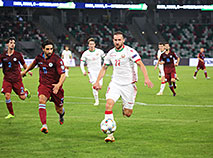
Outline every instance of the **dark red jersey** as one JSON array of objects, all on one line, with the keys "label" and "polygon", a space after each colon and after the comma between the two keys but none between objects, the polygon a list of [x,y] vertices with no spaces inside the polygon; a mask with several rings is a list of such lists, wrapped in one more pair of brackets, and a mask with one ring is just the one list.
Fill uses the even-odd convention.
[{"label": "dark red jersey", "polygon": [[2,62],[3,71],[4,75],[4,80],[8,81],[9,82],[15,82],[22,81],[21,72],[20,64],[19,64],[20,62],[23,66],[25,63],[25,62],[21,53],[14,51],[14,53],[10,56],[8,56],[7,52],[4,52],[0,57],[0,62]]},{"label": "dark red jersey", "polygon": [[[200,52],[198,55],[198,57],[204,61],[205,57],[205,54]],[[201,62],[200,59],[198,64],[204,64],[204,62]]]},{"label": "dark red jersey", "polygon": [[165,52],[162,54],[161,53],[160,60],[160,61],[164,61],[165,62],[164,65],[164,72],[167,73],[175,72],[174,59],[178,59],[177,55],[173,52],[170,51],[167,55]]},{"label": "dark red jersey", "polygon": [[39,80],[40,84],[44,85],[48,87],[53,87],[52,84],[55,84],[59,82],[59,79],[61,74],[65,73],[65,69],[64,64],[62,60],[59,56],[54,53],[48,58],[45,59],[44,54],[44,53],[39,54],[41,55],[36,56],[35,60],[32,62],[36,65],[38,65],[39,69],[39,76],[40,74]]}]

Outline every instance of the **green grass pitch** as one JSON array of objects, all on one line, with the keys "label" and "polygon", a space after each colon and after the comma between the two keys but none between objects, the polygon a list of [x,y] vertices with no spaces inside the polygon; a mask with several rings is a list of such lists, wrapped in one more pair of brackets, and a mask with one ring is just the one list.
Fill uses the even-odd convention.
[{"label": "green grass pitch", "polygon": [[[180,79],[177,83],[177,96],[173,97],[167,84],[163,96],[155,96],[160,87],[157,70],[152,66],[147,66],[150,79],[154,84],[152,90],[144,86],[144,79],[142,73],[139,71],[139,80],[137,84],[138,92],[133,114],[129,119],[122,116],[121,103],[121,99],[116,103],[113,109],[115,120],[117,124],[117,129],[114,135],[116,140],[114,143],[104,143],[105,136],[100,129],[100,122],[104,119],[105,103],[105,93],[112,71],[111,67],[107,70],[107,74],[104,79],[104,85],[98,96],[101,98],[99,107],[93,106],[94,102],[91,89],[92,85],[88,81],[88,77],[83,76],[79,67],[71,68],[69,72],[70,77],[66,79],[64,84],[65,96],[65,102],[64,106],[66,111],[65,119],[65,123],[61,126],[58,121],[58,115],[55,111],[53,103],[47,102],[47,122],[49,133],[46,135],[40,132],[41,125],[38,113],[38,100],[37,96],[38,78],[38,69],[33,69],[33,77],[28,76],[23,79],[25,87],[31,91],[32,97],[22,102],[13,92],[12,98],[16,119],[5,120],[4,118],[8,113],[6,108],[4,96],[0,94],[0,158],[71,158],[75,157],[100,158],[133,158],[137,157],[144,158],[208,158],[213,157],[213,73],[213,67],[207,67],[208,76],[212,77],[210,80],[205,80],[203,71],[198,72],[197,81],[192,78],[195,68],[196,67],[180,66],[176,69]],[[0,85],[2,85],[3,74],[0,69]]]}]

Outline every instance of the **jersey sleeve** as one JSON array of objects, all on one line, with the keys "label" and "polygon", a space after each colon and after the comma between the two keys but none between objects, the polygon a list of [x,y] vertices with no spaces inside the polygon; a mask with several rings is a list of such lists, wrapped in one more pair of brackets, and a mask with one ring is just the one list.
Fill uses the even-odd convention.
[{"label": "jersey sleeve", "polygon": [[21,53],[19,53],[19,61],[23,66],[25,63],[24,59]]},{"label": "jersey sleeve", "polygon": [[33,65],[37,66],[35,65],[37,65],[39,61],[38,62],[39,59],[37,55],[33,62]]},{"label": "jersey sleeve", "polygon": [[178,55],[177,57],[176,53],[173,52],[173,57],[176,59],[178,59]]},{"label": "jersey sleeve", "polygon": [[129,52],[128,52],[129,54],[129,58],[136,63],[137,62],[141,60],[141,58],[136,50],[132,49],[131,48]]},{"label": "jersey sleeve", "polygon": [[65,69],[64,65],[63,60],[59,58],[56,63],[56,68],[59,75],[63,74],[64,72],[65,74]]},{"label": "jersey sleeve", "polygon": [[104,59],[104,65],[105,65],[109,66],[111,62],[110,57],[110,52],[108,52]]},{"label": "jersey sleeve", "polygon": [[86,55],[85,51],[82,55],[80,62],[81,61],[86,62]]}]

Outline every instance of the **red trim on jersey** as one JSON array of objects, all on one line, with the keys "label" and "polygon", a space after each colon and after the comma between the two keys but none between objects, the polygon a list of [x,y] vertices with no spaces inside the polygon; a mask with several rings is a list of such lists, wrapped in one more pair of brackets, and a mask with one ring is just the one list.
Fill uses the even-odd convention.
[{"label": "red trim on jersey", "polygon": [[111,111],[105,111],[105,114],[113,114],[113,112]]},{"label": "red trim on jersey", "polygon": [[136,63],[142,59],[138,59],[134,62]]},{"label": "red trim on jersey", "polygon": [[165,82],[161,82],[161,84],[165,84]]}]

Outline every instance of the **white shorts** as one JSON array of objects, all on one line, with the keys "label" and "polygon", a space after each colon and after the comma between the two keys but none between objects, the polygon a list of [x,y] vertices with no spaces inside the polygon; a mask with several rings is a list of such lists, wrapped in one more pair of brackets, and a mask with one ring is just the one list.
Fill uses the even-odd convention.
[{"label": "white shorts", "polygon": [[115,103],[121,96],[121,98],[123,102],[124,108],[129,109],[133,109],[133,107],[134,105],[137,92],[137,88],[135,84],[124,85],[123,87],[123,85],[119,85],[113,82],[110,82],[109,86],[108,87],[106,95],[106,99],[112,99]]},{"label": "white shorts", "polygon": [[161,73],[161,76],[165,76],[164,69],[164,65],[163,64],[159,64],[159,69]]},{"label": "white shorts", "polygon": [[64,64],[66,67],[70,67],[71,66],[70,61],[72,60],[68,59],[70,60],[64,59],[63,60]]},{"label": "white shorts", "polygon": [[[90,83],[94,84],[96,81],[99,74],[99,71],[95,72],[88,72],[89,80]],[[99,83],[102,87],[103,83],[103,79],[102,78],[99,82]]]}]

